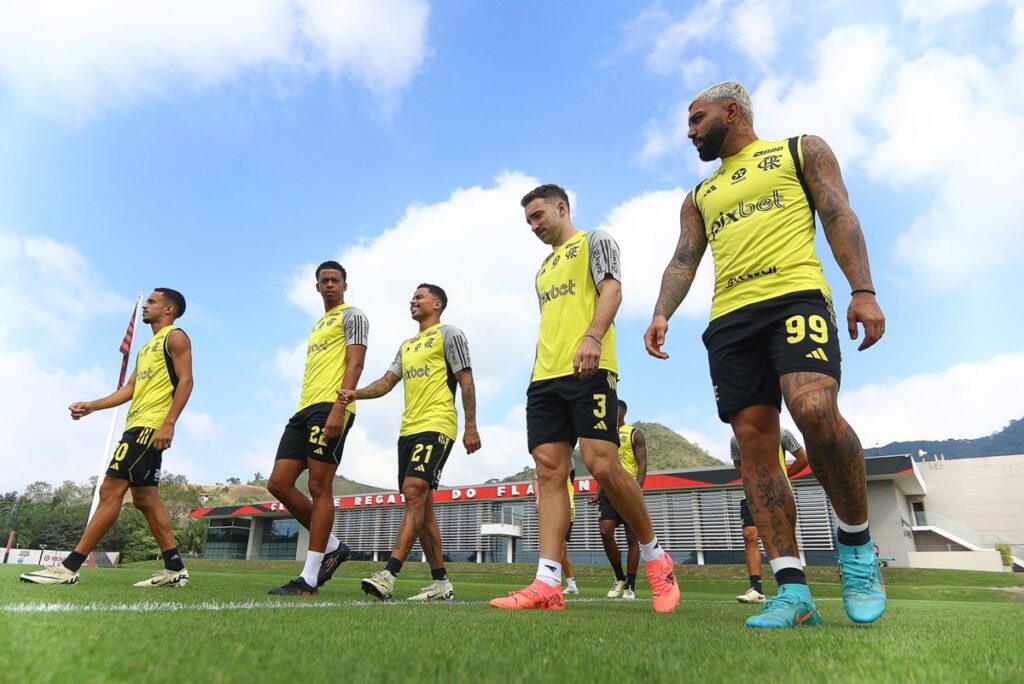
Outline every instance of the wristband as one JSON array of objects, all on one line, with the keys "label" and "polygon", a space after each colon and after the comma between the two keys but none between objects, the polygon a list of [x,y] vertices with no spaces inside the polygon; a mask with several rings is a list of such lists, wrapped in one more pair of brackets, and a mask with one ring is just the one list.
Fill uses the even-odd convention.
[{"label": "wristband", "polygon": [[585,337],[588,337],[592,339],[598,343],[599,345],[603,346],[603,345],[602,341],[595,336],[591,334],[586,334]]},{"label": "wristband", "polygon": [[855,289],[851,291],[851,296],[858,293],[868,293],[872,295],[876,295],[876,292],[874,290],[866,288],[858,288],[860,289]]}]

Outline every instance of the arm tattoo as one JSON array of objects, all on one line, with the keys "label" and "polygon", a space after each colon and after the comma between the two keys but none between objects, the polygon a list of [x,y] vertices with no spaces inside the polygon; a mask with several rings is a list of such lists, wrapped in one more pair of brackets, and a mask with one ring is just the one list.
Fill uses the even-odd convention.
[{"label": "arm tattoo", "polygon": [[837,262],[853,289],[873,289],[866,244],[858,218],[850,206],[848,195],[837,159],[823,139],[809,135],[803,138],[804,173],[807,183],[821,219],[827,239]]},{"label": "arm tattoo", "polygon": [[382,377],[368,385],[356,391],[356,400],[380,398],[392,390],[398,381],[398,377],[388,371]]},{"label": "arm tattoo", "polygon": [[670,318],[686,296],[692,284],[698,267],[708,245],[703,218],[693,202],[692,195],[688,193],[682,205],[680,216],[680,237],[673,255],[664,272],[659,295],[654,313]]},{"label": "arm tattoo", "polygon": [[459,383],[462,396],[465,424],[476,424],[476,404],[475,387],[472,375],[470,371],[466,370],[457,374],[457,379]]}]

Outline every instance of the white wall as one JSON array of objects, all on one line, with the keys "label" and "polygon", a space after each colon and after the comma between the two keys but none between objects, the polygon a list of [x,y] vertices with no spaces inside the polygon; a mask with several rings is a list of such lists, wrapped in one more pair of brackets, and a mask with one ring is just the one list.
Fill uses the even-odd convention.
[{"label": "white wall", "polygon": [[924,498],[925,511],[936,513],[980,533],[996,533],[1016,543],[1024,544],[1024,455],[1003,456],[935,461],[929,456],[927,461],[916,464],[926,484],[927,494]]},{"label": "white wall", "polygon": [[1003,568],[1000,554],[996,551],[967,551],[963,552],[908,552],[908,559],[910,567],[915,568],[945,569],[991,571],[1002,572]]}]

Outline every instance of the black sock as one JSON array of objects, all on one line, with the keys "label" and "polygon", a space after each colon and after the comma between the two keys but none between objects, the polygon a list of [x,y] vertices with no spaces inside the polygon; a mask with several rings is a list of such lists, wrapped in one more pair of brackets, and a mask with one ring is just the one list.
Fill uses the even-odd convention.
[{"label": "black sock", "polygon": [[626,575],[626,588],[632,591],[635,591],[635,586],[637,574],[635,573],[631,573]]},{"label": "black sock", "polygon": [[448,578],[445,567],[441,567],[436,569],[432,569],[431,572],[432,579],[436,581],[440,581],[447,580]]},{"label": "black sock", "polygon": [[786,584],[800,584],[805,585],[807,584],[805,572],[801,569],[793,568],[784,568],[775,573],[775,578],[777,583],[780,588]]},{"label": "black sock", "polygon": [[615,575],[616,581],[626,581],[626,576],[623,571],[621,564],[616,563],[611,566]]},{"label": "black sock", "polygon": [[839,527],[837,534],[837,539],[839,543],[848,546],[862,546],[867,544],[871,541],[869,527],[859,532],[848,532]]},{"label": "black sock", "polygon": [[87,559],[87,556],[73,550],[65,559],[62,563],[67,569],[73,572],[77,572]]},{"label": "black sock", "polygon": [[751,588],[755,589],[759,593],[764,593],[762,584],[761,575],[749,575],[750,584]]},{"label": "black sock", "polygon": [[166,569],[173,572],[178,572],[184,570],[185,568],[179,553],[177,547],[172,547],[172,548],[162,552],[162,555]]},{"label": "black sock", "polygon": [[391,556],[387,562],[386,569],[388,571],[394,576],[398,576],[402,568],[404,561],[398,559],[393,556]]}]

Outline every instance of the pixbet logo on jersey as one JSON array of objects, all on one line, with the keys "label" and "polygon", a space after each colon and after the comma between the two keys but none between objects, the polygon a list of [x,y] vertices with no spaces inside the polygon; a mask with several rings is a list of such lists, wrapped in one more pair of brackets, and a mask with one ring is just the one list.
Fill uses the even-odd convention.
[{"label": "pixbet logo on jersey", "polygon": [[708,240],[714,241],[721,230],[750,216],[759,211],[764,212],[786,208],[783,203],[784,197],[778,190],[772,192],[771,196],[763,197],[752,203],[738,202],[736,209],[728,212],[719,212],[719,216],[710,225],[708,231]]},{"label": "pixbet logo on jersey", "polygon": [[570,279],[567,283],[563,283],[560,285],[554,285],[539,294],[539,300],[542,307],[549,302],[559,297],[567,295],[576,295],[576,285],[574,280]]},{"label": "pixbet logo on jersey", "polygon": [[411,379],[427,377],[429,376],[429,368],[426,366],[416,368],[410,368],[405,370],[404,375],[405,379]]}]

